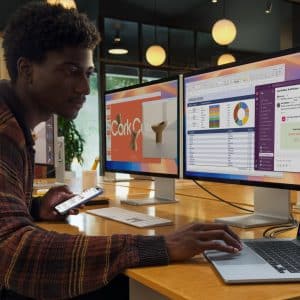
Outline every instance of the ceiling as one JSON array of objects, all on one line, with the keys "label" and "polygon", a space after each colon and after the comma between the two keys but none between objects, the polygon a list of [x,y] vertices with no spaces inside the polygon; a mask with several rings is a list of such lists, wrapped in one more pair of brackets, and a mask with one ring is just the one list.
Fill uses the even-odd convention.
[{"label": "ceiling", "polygon": [[[260,52],[266,53],[292,46],[292,32],[299,19],[297,18],[300,5],[284,0],[272,0],[272,12],[268,16],[265,11],[267,0],[220,0],[215,5],[209,0],[143,0],[111,0],[109,1],[100,1],[100,13],[105,16],[119,19],[137,21],[146,24],[156,24],[176,28],[190,29],[196,31],[210,33],[214,22],[223,17],[229,18],[236,24],[238,32],[236,40],[230,46],[231,48],[243,51]],[[81,0],[77,0],[78,4],[85,3],[84,5],[91,1]],[[155,9],[155,1],[156,1],[156,12]]]},{"label": "ceiling", "polygon": [[[210,34],[211,29],[214,22],[223,17],[229,18],[236,24],[238,32],[236,40],[230,45],[230,49],[247,52],[258,53],[264,53],[276,51],[282,48],[288,48],[300,44],[300,37],[298,24],[300,19],[299,6],[300,0],[271,0],[272,4],[272,11],[270,15],[265,14],[266,0],[220,0],[215,5],[209,0],[103,0],[76,0],[79,11],[83,11],[87,13],[92,20],[99,20],[99,15],[115,19],[135,21],[145,24],[156,24],[173,28],[181,28]],[[11,13],[19,6],[30,1],[26,0],[12,0],[8,1],[0,1],[0,30],[3,29]],[[115,34],[112,27],[111,36]],[[127,32],[129,41],[131,35]]]}]

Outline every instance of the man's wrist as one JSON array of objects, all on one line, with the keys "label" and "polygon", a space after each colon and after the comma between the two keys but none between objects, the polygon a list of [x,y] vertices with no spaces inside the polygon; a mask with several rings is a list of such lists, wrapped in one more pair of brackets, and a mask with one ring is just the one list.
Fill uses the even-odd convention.
[{"label": "man's wrist", "polygon": [[169,263],[169,258],[166,246],[165,236],[138,236],[138,245],[140,261],[140,266],[163,265],[165,265]]}]

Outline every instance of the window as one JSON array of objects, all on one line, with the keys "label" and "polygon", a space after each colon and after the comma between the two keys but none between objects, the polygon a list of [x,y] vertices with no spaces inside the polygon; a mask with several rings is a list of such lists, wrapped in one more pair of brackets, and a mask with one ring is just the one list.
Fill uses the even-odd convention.
[{"label": "window", "polygon": [[[77,118],[75,119],[75,123],[79,132],[85,140],[83,156],[84,161],[82,169],[90,169],[95,159],[95,158],[99,156],[99,134],[98,111],[98,86],[97,82],[98,78],[97,74],[90,77],[90,94],[86,96],[86,101],[83,107],[80,111]],[[77,176],[81,176],[81,166],[79,166],[75,162],[72,166],[72,170],[78,172]]]},{"label": "window", "polygon": [[172,28],[170,31],[170,43],[169,47],[170,51],[169,55],[170,59],[169,63],[172,65],[190,67],[195,67],[194,39],[194,35],[193,31],[189,30],[176,29]]},{"label": "window", "polygon": [[127,67],[116,65],[106,65],[105,69],[105,73],[106,91],[107,91],[124,87],[137,84],[139,83],[139,72],[138,68],[131,67]]},{"label": "window", "polygon": [[143,75],[142,80],[143,84],[144,82],[148,82],[159,79],[163,78],[168,76],[168,72],[166,71],[154,69],[143,69],[142,73]]}]

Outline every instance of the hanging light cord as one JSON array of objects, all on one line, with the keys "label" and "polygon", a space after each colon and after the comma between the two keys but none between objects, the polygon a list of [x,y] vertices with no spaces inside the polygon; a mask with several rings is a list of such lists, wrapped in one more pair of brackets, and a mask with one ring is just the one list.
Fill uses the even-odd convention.
[{"label": "hanging light cord", "polygon": [[193,180],[194,183],[210,195],[217,199],[218,200],[233,207],[237,208],[241,210],[253,213],[255,211],[233,204],[233,203],[223,199],[223,198],[220,197],[210,191],[201,184],[195,180]]},{"label": "hanging light cord", "polygon": [[157,42],[157,24],[156,26],[157,22],[157,5],[156,0],[154,0],[154,22],[155,20],[154,29],[154,41],[156,45]]}]

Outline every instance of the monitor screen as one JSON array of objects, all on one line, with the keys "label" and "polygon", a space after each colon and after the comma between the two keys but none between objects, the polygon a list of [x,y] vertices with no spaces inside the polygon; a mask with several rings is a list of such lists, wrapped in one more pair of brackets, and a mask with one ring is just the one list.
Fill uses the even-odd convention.
[{"label": "monitor screen", "polygon": [[105,152],[105,171],[172,177],[178,177],[179,172],[178,135],[179,130],[178,119],[179,110],[178,89],[178,78],[169,78],[162,80],[112,91],[105,93],[105,119],[106,125]]},{"label": "monitor screen", "polygon": [[292,189],[300,189],[300,51],[288,50],[256,61],[185,75],[184,82],[184,176],[188,178],[246,184],[270,187],[278,187]]}]

